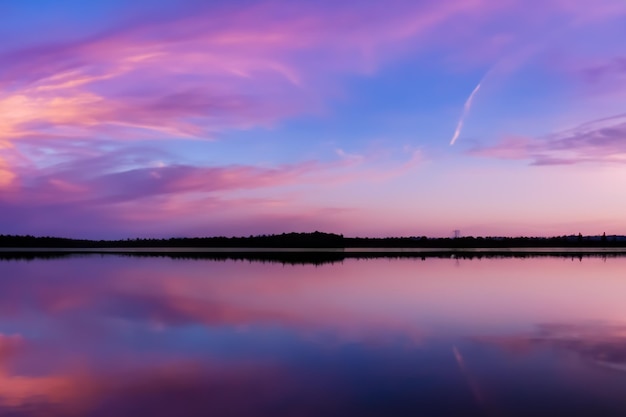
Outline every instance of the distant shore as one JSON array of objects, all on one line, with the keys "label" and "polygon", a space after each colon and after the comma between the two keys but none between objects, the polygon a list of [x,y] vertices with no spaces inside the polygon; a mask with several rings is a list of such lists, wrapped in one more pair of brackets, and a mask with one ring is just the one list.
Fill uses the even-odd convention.
[{"label": "distant shore", "polygon": [[423,236],[374,238],[350,237],[331,233],[313,232],[311,233],[289,233],[240,237],[177,237],[164,239],[144,238],[117,240],[96,240],[47,237],[0,235],[0,248],[12,251],[19,249],[98,251],[110,252],[115,250],[134,251],[176,251],[233,252],[292,251],[341,251],[346,253],[357,252],[415,252],[424,253],[434,251],[478,251],[482,252],[495,251],[553,251],[574,250],[579,252],[608,251],[619,251],[626,250],[626,235],[605,235],[585,236],[581,234],[550,237],[480,237],[469,236],[449,238],[434,238]]}]

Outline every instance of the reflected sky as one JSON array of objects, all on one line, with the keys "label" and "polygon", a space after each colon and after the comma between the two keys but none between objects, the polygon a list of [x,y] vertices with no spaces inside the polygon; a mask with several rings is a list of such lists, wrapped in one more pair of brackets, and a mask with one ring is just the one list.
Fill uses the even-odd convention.
[{"label": "reflected sky", "polygon": [[590,258],[408,259],[350,259],[334,264],[312,265],[89,255],[55,259],[0,262],[0,414],[20,416],[123,416],[146,415],[315,416],[321,415],[530,416],[566,413],[573,415],[624,415],[626,406],[626,306],[624,302],[626,258]]}]

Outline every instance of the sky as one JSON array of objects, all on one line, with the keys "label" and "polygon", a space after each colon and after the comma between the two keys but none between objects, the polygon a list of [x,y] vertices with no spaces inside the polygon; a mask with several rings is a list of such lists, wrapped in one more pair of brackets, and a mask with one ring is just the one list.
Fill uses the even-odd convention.
[{"label": "sky", "polygon": [[4,0],[0,8],[0,234],[102,238],[194,236],[239,236],[320,230],[352,236],[451,236],[457,228],[464,235],[498,236],[626,233],[626,0],[415,0],[359,1],[249,0],[223,1],[177,0],[91,0]]}]

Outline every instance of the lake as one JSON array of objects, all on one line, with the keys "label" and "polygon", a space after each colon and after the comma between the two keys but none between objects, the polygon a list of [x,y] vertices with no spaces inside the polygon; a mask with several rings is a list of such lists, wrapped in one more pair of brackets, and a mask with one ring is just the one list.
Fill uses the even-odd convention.
[{"label": "lake", "polygon": [[390,257],[331,259],[219,259],[105,254],[51,255],[3,255],[0,259],[0,415],[5,416],[401,416],[626,416],[626,256],[458,257]]}]

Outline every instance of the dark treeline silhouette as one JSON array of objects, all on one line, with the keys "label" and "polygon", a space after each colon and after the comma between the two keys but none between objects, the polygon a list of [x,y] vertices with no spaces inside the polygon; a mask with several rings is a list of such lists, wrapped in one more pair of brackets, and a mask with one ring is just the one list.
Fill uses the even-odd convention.
[{"label": "dark treeline silhouette", "polygon": [[244,237],[213,237],[191,238],[147,239],[143,238],[120,240],[90,240],[47,237],[0,235],[0,247],[31,248],[164,248],[201,248],[205,247],[244,248],[344,248],[344,238],[340,235],[327,233],[315,232],[313,233],[286,233],[279,235],[263,235]]},{"label": "dark treeline silhouette", "polygon": [[471,236],[451,238],[405,237],[371,238],[349,237],[330,233],[314,232],[312,233],[286,233],[275,235],[263,235],[244,237],[211,237],[189,238],[149,239],[142,238],[121,240],[88,240],[47,237],[0,235],[0,247],[5,248],[165,248],[337,248],[430,248],[455,249],[488,248],[583,248],[626,247],[626,236],[588,236],[576,235],[549,237],[475,237]]},{"label": "dark treeline silhouette", "polygon": [[361,248],[365,247],[398,248],[457,248],[461,249],[480,248],[588,248],[615,247],[626,247],[626,237],[617,235],[609,236],[583,236],[579,234],[550,237],[473,237],[473,236],[450,238],[406,237],[374,238],[344,238],[345,247]]}]

